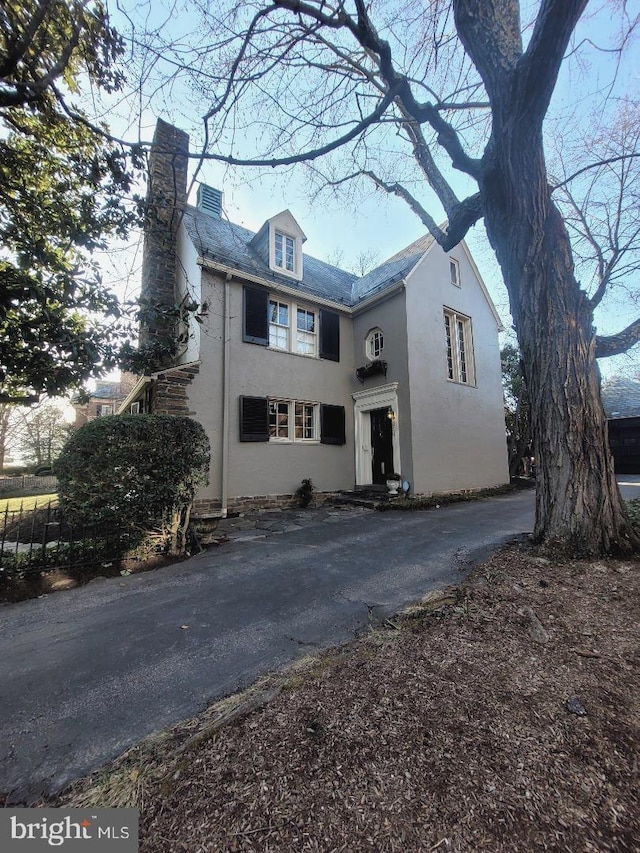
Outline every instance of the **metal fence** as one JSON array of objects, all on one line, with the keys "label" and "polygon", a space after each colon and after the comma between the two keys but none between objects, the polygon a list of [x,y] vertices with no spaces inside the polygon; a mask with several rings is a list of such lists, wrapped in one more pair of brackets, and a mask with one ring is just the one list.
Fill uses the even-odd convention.
[{"label": "metal fence", "polygon": [[8,578],[50,571],[63,568],[97,567],[111,561],[119,561],[132,544],[126,533],[116,526],[106,523],[95,525],[72,525],[66,521],[60,509],[54,504],[47,502],[41,506],[25,509],[22,505],[16,509],[7,508],[0,515],[0,564],[2,572],[1,579],[6,583]]},{"label": "metal fence", "polygon": [[44,494],[56,492],[58,486],[57,479],[54,475],[46,476],[24,475],[26,476],[8,477],[4,477],[0,478],[0,495],[13,494]]}]

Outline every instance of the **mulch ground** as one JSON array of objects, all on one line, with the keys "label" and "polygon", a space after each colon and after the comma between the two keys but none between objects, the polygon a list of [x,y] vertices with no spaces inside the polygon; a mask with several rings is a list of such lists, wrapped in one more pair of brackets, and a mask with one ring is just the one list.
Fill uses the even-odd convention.
[{"label": "mulch ground", "polygon": [[358,641],[324,655],[211,708],[206,714],[151,739],[65,793],[57,804],[139,806],[142,853],[266,851],[349,851],[433,851],[462,853],[548,850],[581,853],[640,851],[640,671],[638,651],[640,564],[632,562],[547,561],[521,544],[499,552],[458,589],[439,593]]}]

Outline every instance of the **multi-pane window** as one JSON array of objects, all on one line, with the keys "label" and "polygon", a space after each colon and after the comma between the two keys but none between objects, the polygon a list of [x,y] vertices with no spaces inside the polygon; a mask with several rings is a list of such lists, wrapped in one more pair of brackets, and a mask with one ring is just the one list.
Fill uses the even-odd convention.
[{"label": "multi-pane window", "polygon": [[297,307],[297,321],[296,342],[295,351],[304,354],[311,355],[315,354],[317,350],[316,341],[316,317],[315,312],[302,308]]},{"label": "multi-pane window", "polygon": [[318,404],[284,400],[269,400],[269,440],[304,441],[318,441]]},{"label": "multi-pane window", "polygon": [[269,345],[275,348],[289,350],[289,305],[273,299],[269,301]]},{"label": "multi-pane window", "polygon": [[379,358],[382,352],[384,344],[384,338],[381,329],[377,328],[369,332],[366,339],[366,349],[367,357],[374,360]]},{"label": "multi-pane window", "polygon": [[[279,349],[306,355],[317,355],[317,312],[293,304],[282,302],[276,299],[269,299],[269,346]],[[291,329],[291,317],[295,317],[295,329]]]},{"label": "multi-pane window", "polygon": [[316,414],[317,406],[313,404],[301,403],[297,402],[294,404],[295,410],[295,440],[314,440],[316,437]]},{"label": "multi-pane window", "polygon": [[294,272],[295,268],[295,239],[277,231],[275,233],[275,266],[281,268],[290,272]]},{"label": "multi-pane window", "polygon": [[290,420],[289,413],[290,403],[286,401],[269,401],[269,437],[275,439],[290,439]]},{"label": "multi-pane window", "polygon": [[473,356],[470,318],[452,311],[445,309],[444,316],[446,343],[446,351],[448,378],[453,381],[464,384],[473,384],[474,380],[473,369]]}]

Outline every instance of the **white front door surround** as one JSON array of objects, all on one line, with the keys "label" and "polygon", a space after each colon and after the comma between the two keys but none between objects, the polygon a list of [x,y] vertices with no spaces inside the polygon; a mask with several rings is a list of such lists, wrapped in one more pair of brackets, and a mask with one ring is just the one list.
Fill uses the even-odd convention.
[{"label": "white front door surround", "polygon": [[368,485],[372,483],[372,452],[370,412],[375,409],[389,408],[392,421],[393,453],[394,470],[401,474],[400,442],[399,444],[397,381],[382,386],[353,393],[352,397],[354,401],[355,457],[356,485]]}]

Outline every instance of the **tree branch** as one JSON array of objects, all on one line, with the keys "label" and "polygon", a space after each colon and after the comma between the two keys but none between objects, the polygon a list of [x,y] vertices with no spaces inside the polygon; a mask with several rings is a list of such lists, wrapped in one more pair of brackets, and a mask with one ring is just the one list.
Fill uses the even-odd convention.
[{"label": "tree branch", "polygon": [[479,193],[469,197],[462,202],[458,202],[452,210],[452,214],[448,221],[446,231],[442,229],[409,191],[403,186],[397,182],[391,183],[385,182],[369,169],[361,173],[368,177],[381,189],[402,199],[416,214],[439,244],[445,251],[449,251],[453,248],[464,238],[468,231],[483,215]]},{"label": "tree branch", "polygon": [[[405,113],[406,120],[402,125],[411,142],[415,158],[429,184],[442,204],[449,217],[459,202],[453,190],[442,174],[435,162],[423,133],[422,128]],[[404,112],[400,104],[400,112]]]},{"label": "tree branch", "polygon": [[552,192],[563,187],[579,176],[590,170],[630,159],[636,158],[640,158],[640,152],[631,152],[623,155],[616,156],[591,163],[578,170],[562,181],[554,184],[551,188]]},{"label": "tree branch", "polygon": [[504,92],[505,88],[509,83],[513,70],[522,54],[521,28],[519,10],[519,3],[514,0],[502,0],[502,2],[487,3],[482,0],[454,0],[453,5],[456,28],[466,52],[470,56],[484,83],[491,102],[493,103],[498,93]]},{"label": "tree branch", "polygon": [[371,170],[366,170],[362,173],[375,183],[377,187],[389,194],[393,194],[402,199],[413,211],[421,220],[428,230],[440,245],[444,247],[447,240],[447,236],[446,232],[442,230],[431,216],[408,190],[398,182],[390,183],[384,181],[380,178]]},{"label": "tree branch", "polygon": [[395,92],[394,96],[402,105],[404,112],[419,124],[427,121],[438,136],[437,141],[450,157],[453,167],[479,179],[481,162],[472,158],[466,153],[454,128],[441,115],[438,107],[430,103],[420,103],[414,97],[408,78],[396,71],[389,43],[380,37],[369,16],[363,0],[355,0],[358,14],[357,22],[347,14],[340,3],[332,16],[325,14],[321,9],[330,8],[321,4],[320,8],[299,0],[273,0],[275,7],[287,9],[299,15],[308,17],[322,25],[335,29],[346,29],[367,52],[376,63],[388,92]]},{"label": "tree branch", "polygon": [[627,352],[631,347],[640,341],[640,317],[619,333],[611,336],[596,336],[596,358],[604,358],[609,357]]},{"label": "tree branch", "polygon": [[212,160],[226,163],[230,165],[245,166],[268,166],[273,167],[314,160],[341,147],[354,139],[369,127],[377,123],[382,117],[395,98],[397,93],[389,92],[382,99],[375,110],[366,118],[356,124],[349,132],[318,148],[285,157],[273,158],[257,158],[247,159],[237,158],[231,155],[217,154],[203,151],[198,154],[198,158]]},{"label": "tree branch", "polygon": [[579,20],[589,0],[543,0],[527,50],[517,64],[513,103],[518,105],[520,114],[530,123],[537,123],[546,115],[559,71],[572,35]]}]

